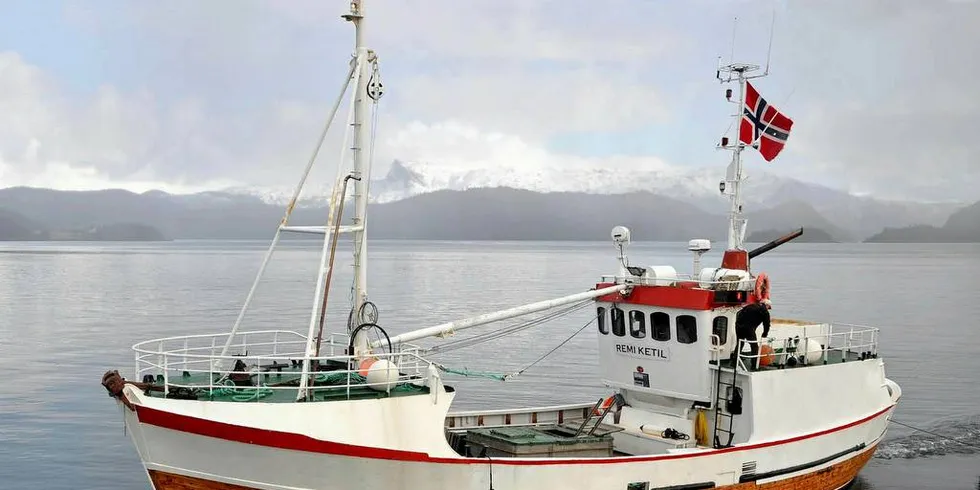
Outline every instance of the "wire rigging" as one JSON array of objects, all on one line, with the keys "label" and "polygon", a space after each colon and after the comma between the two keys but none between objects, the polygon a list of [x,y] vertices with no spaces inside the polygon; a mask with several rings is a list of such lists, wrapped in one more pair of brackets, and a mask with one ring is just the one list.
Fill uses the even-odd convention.
[{"label": "wire rigging", "polygon": [[456,350],[486,342],[510,335],[548,321],[571,313],[579,310],[591,304],[591,300],[585,300],[547,314],[532,320],[511,325],[498,330],[495,330],[463,339],[432,346],[423,352],[427,354],[445,352]]},{"label": "wire rigging", "polygon": [[[465,369],[454,369],[441,364],[434,364],[437,368],[445,372],[455,374],[472,377],[481,377],[503,381],[520,375],[540,362],[558,350],[596,321],[597,317],[594,317],[556,346],[534,361],[517,371],[507,374],[472,371]],[[525,323],[512,326],[500,331],[492,332],[494,334],[499,334],[491,338],[498,338],[504,335],[525,329],[544,321],[576,311],[590,304],[591,300],[587,300],[582,303],[577,303],[570,307],[553,314],[548,315]],[[467,345],[462,346],[453,348],[461,348]]]}]

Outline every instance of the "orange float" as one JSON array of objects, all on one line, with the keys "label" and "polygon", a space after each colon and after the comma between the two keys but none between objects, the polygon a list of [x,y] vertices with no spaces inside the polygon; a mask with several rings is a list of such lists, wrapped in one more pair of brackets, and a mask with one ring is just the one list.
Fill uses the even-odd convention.
[{"label": "orange float", "polygon": [[771,365],[775,361],[775,357],[773,348],[769,345],[764,344],[760,346],[760,352],[759,367],[765,367]]}]

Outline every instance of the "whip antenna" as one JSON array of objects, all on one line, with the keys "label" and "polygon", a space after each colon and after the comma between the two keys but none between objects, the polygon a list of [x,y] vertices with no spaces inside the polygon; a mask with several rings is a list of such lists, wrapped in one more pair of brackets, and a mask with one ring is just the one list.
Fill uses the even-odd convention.
[{"label": "whip antenna", "polygon": [[770,36],[767,55],[766,67],[764,71],[764,76],[769,74],[773,37],[776,11],[774,6],[772,16],[770,31]]}]

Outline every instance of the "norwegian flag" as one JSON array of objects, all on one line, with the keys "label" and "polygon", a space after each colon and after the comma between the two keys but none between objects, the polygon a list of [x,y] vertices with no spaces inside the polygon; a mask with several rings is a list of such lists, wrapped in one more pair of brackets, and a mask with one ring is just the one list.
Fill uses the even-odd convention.
[{"label": "norwegian flag", "polygon": [[748,145],[754,146],[758,144],[757,149],[766,161],[772,161],[782,150],[789,136],[793,121],[767,103],[750,83],[746,81],[746,94],[740,126],[739,137],[740,141]]}]

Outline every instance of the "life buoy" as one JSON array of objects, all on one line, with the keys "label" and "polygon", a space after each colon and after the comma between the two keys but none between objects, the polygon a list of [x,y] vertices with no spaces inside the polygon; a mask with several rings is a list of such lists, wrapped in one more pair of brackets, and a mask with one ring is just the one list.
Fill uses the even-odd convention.
[{"label": "life buoy", "polygon": [[769,276],[764,272],[760,272],[756,279],[754,293],[757,301],[761,301],[765,299],[769,299],[771,290]]}]

